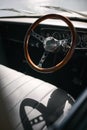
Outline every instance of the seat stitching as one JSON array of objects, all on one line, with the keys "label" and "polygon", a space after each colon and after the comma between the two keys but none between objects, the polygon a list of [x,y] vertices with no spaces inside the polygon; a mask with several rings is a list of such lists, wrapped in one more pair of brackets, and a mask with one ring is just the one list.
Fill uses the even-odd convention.
[{"label": "seat stitching", "polygon": [[[34,91],[38,88],[43,84],[43,82],[41,83],[37,86],[34,87],[36,88],[34,88],[23,97],[23,100],[25,98]],[[21,99],[8,111],[11,112],[13,108],[17,106],[17,103],[18,105],[21,101]]]},{"label": "seat stitching", "polygon": [[22,74],[18,77],[17,77],[13,80],[4,86],[3,85],[3,89],[2,87],[0,91],[3,91],[1,90],[6,88],[11,84],[17,80],[18,80],[24,75]]},{"label": "seat stitching", "polygon": [[[32,79],[29,80],[28,78],[28,80],[24,82],[15,89],[7,96],[2,99],[4,99],[8,97],[14,93],[14,92],[20,88],[25,84],[27,84],[30,80],[34,80]],[[16,79],[15,81],[17,81]],[[21,78],[21,77],[20,76],[20,78]],[[27,79],[27,78],[26,77],[26,79]],[[19,79],[18,78],[18,80],[19,80]],[[6,88],[7,88],[7,87],[6,86]]]}]

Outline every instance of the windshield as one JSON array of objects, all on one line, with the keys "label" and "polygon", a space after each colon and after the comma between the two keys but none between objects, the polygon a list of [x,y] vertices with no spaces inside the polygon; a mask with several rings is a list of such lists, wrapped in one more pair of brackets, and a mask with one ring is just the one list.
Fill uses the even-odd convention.
[{"label": "windshield", "polygon": [[69,13],[71,16],[71,11],[75,11],[73,13],[79,12],[77,13],[80,14],[78,13],[86,14],[86,18],[87,16],[87,0],[0,0],[0,17],[16,16],[31,16],[40,15],[38,16],[50,13]]}]

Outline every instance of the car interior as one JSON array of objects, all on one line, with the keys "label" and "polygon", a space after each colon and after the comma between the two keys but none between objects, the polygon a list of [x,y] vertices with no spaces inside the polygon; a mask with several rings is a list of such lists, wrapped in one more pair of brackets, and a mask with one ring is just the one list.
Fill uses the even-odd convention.
[{"label": "car interior", "polygon": [[39,17],[12,17],[0,18],[0,130],[61,130],[87,130],[87,115],[86,117],[87,109],[87,49],[87,19],[69,18],[63,15],[57,14],[49,14]]}]

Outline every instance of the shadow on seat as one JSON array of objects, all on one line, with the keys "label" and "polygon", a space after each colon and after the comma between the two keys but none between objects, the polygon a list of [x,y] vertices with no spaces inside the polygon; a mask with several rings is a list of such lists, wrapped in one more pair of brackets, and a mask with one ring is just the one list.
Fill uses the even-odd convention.
[{"label": "shadow on seat", "polygon": [[1,105],[0,112],[0,130],[4,130],[8,129],[8,130],[12,129],[19,130],[45,130],[51,125],[60,117],[65,115],[74,103],[74,99],[68,94],[64,91],[58,88],[53,85],[43,81],[27,75],[21,73],[11,69],[5,66],[1,65],[0,66],[0,107]]}]

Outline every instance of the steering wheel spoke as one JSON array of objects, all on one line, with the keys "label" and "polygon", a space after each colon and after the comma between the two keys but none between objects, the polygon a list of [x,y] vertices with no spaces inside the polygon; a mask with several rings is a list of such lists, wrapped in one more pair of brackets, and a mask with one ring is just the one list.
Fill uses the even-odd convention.
[{"label": "steering wheel spoke", "polygon": [[39,62],[38,67],[42,67],[44,62],[45,62],[46,59],[49,53],[50,52],[45,51],[42,56]]},{"label": "steering wheel spoke", "polygon": [[31,35],[41,42],[42,43],[43,43],[45,38],[39,34],[34,31],[33,32],[32,30]]}]

